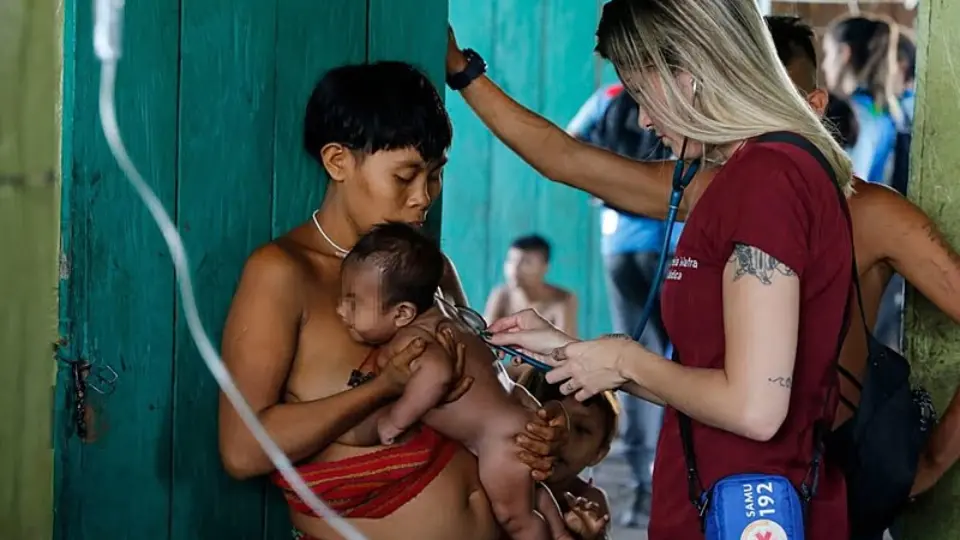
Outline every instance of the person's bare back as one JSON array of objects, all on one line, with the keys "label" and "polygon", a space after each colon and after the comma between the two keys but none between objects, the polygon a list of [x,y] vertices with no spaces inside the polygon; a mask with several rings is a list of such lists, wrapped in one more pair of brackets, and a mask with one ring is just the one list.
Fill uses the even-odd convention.
[{"label": "person's bare back", "polygon": [[[456,330],[455,340],[466,348],[464,375],[473,378],[473,384],[468,392],[457,401],[440,406],[438,396],[442,396],[450,383],[450,361],[441,357],[447,354],[436,341],[437,328],[443,321],[450,321],[435,307],[417,317],[413,323],[399,331],[387,346],[394,350],[404,347],[412,340],[418,337],[427,339],[427,349],[413,365],[415,372],[403,395],[381,419],[381,426],[399,426],[404,430],[422,417],[427,425],[462,443],[476,455],[481,446],[495,440],[510,441],[532,417],[532,413],[512,399],[498,378],[494,364],[496,358],[486,344],[470,331]],[[408,412],[415,409],[429,411],[413,415]],[[384,432],[392,433],[392,429],[382,428],[380,432],[382,441]]]}]

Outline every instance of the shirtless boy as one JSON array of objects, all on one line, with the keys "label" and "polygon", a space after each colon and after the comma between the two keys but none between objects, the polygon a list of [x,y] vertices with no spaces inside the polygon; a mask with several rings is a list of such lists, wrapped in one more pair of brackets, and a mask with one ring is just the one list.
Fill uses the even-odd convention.
[{"label": "shirtless boy", "polygon": [[[532,418],[528,410],[510,398],[496,376],[493,354],[479,338],[465,332],[457,332],[457,341],[465,345],[464,373],[474,380],[472,387],[457,401],[438,407],[456,379],[447,351],[435,342],[438,324],[448,320],[433,303],[444,269],[443,255],[433,241],[403,223],[390,223],[375,227],[358,241],[344,260],[341,269],[341,294],[338,312],[354,340],[373,347],[402,348],[418,337],[426,343],[424,351],[412,366],[413,374],[401,396],[378,421],[379,442],[389,445],[422,418],[427,425],[463,444],[479,458],[480,480],[490,500],[494,514],[506,532],[516,540],[572,539],[564,526],[556,504],[545,489],[538,490],[538,508],[550,520],[552,528],[534,510],[534,485],[527,467],[517,459],[513,438]],[[383,367],[372,357],[355,377],[363,381]]]},{"label": "shirtless boy", "polygon": [[504,264],[504,272],[505,284],[494,290],[489,296],[484,315],[488,322],[530,308],[534,309],[550,322],[571,336],[577,336],[577,299],[573,293],[546,282],[546,274],[549,268],[551,249],[549,243],[537,234],[518,238],[510,246]]}]

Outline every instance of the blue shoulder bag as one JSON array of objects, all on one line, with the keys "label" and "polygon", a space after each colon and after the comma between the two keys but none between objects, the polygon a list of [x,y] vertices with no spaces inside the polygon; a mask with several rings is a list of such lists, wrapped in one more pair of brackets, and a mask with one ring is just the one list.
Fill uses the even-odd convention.
[{"label": "blue shoulder bag", "polygon": [[[804,540],[807,511],[810,502],[816,493],[825,440],[830,431],[833,412],[827,409],[830,401],[828,395],[821,418],[814,427],[814,446],[807,476],[798,488],[785,476],[757,473],[738,474],[722,478],[708,489],[704,489],[697,470],[690,417],[678,412],[679,428],[687,473],[689,497],[699,514],[706,540]],[[776,132],[757,137],[756,142],[780,142],[794,145],[811,154],[828,174],[837,190],[841,205],[850,225],[852,238],[852,226],[846,201],[832,168],[817,147],[796,133]],[[834,359],[837,366],[840,352],[848,328],[850,297],[848,296],[844,312],[843,321]],[[690,181],[677,181],[685,175],[678,172],[674,182],[674,192],[671,198],[671,210],[678,206],[683,190]],[[640,336],[650,313],[646,309],[634,336]],[[662,278],[662,267],[655,282],[656,286],[651,295],[657,294]],[[670,234],[672,213],[666,227],[668,239]],[[854,256],[852,276],[857,277],[856,260]],[[675,350],[673,360],[680,363]],[[837,391],[835,384],[831,391]]]}]

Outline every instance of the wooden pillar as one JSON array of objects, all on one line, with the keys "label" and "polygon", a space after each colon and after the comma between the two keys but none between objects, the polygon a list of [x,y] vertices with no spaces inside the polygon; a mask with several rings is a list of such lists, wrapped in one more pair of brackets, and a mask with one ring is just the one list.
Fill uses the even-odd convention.
[{"label": "wooden pillar", "polygon": [[[912,153],[910,196],[941,228],[953,247],[960,245],[960,186],[956,175],[960,167],[960,103],[957,89],[960,84],[960,72],[956,67],[960,57],[960,4],[954,0],[925,0],[919,4],[918,94]],[[922,384],[932,392],[939,411],[945,408],[960,379],[960,328],[919,295],[911,291],[908,296],[907,348],[917,382]],[[960,469],[955,467],[930,493],[921,497],[911,508],[905,524],[906,540],[960,538]]]},{"label": "wooden pillar", "polygon": [[0,8],[0,412],[0,537],[22,539],[48,539],[52,531],[53,456],[50,438],[53,376],[55,369],[50,346],[55,339],[58,189],[56,168],[57,140],[56,104],[59,63],[56,1],[6,0]]}]

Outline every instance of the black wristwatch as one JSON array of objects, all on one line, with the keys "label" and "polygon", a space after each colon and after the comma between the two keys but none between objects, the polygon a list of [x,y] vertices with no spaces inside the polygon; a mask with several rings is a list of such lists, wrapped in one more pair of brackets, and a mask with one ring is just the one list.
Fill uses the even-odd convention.
[{"label": "black wristwatch", "polygon": [[487,69],[487,64],[477,52],[471,49],[465,49],[462,52],[467,62],[465,69],[458,73],[448,74],[446,80],[447,84],[452,90],[457,91],[463,90],[476,79],[485,73]]}]

